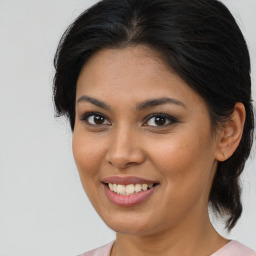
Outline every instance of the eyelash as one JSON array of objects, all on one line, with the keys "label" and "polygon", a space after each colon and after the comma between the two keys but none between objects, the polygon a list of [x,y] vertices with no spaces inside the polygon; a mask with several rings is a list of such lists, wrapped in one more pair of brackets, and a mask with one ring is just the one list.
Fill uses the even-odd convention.
[{"label": "eyelash", "polygon": [[[164,127],[177,123],[178,121],[177,119],[167,114],[161,113],[154,113],[156,114],[152,114],[146,117],[144,123],[143,121],[143,126],[158,127]],[[168,121],[168,124],[165,124],[157,126],[158,125],[154,126],[146,125],[145,122],[149,122],[150,119],[158,117],[165,119],[165,122]]]},{"label": "eyelash", "polygon": [[[160,128],[164,127],[177,123],[178,121],[177,119],[167,114],[161,113],[156,113],[148,116],[144,119],[142,126],[146,126]],[[111,125],[111,121],[109,121],[107,117],[101,113],[97,112],[89,112],[85,114],[84,114],[80,120],[83,121],[85,121],[88,125],[96,127],[101,127],[107,125]],[[88,122],[88,118],[98,116],[104,118],[104,123],[107,119],[108,124],[92,124]],[[165,119],[165,124],[161,125],[147,125],[146,123],[150,121],[153,118],[155,118],[158,117]],[[168,122],[166,125],[166,121]]]},{"label": "eyelash", "polygon": [[[85,121],[88,125],[93,126],[102,126],[107,124],[96,125],[98,124],[92,124],[88,122],[88,120],[89,118],[95,116],[93,117],[97,116],[102,117],[106,120],[108,120],[106,116],[101,113],[97,112],[89,112],[85,114],[84,114],[80,120],[83,121]],[[111,123],[110,121],[107,122]]]}]

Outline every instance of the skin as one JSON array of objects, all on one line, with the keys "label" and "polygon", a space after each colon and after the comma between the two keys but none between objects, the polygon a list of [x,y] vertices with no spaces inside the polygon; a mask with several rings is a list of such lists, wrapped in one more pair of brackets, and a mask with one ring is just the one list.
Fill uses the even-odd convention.
[{"label": "skin", "polygon": [[[103,49],[92,56],[82,69],[77,82],[76,101],[85,95],[104,103],[109,109],[104,108],[86,100],[81,100],[76,103],[76,117],[73,138],[73,153],[83,187],[89,199],[100,216],[109,227],[117,232],[117,239],[112,249],[111,256],[142,255],[153,255],[158,254],[162,256],[183,255],[210,255],[228,242],[215,231],[210,222],[208,214],[208,199],[212,181],[216,171],[218,161],[223,161],[232,154],[240,141],[245,117],[244,109],[242,104],[237,103],[232,119],[213,133],[208,110],[204,100],[196,93],[178,76],[168,68],[155,52],[146,46],[141,45],[134,47],[129,47],[122,49]],[[124,207],[118,206],[109,201],[105,194],[102,179],[110,176],[135,176],[158,181],[160,184],[150,198],[141,204],[130,207]],[[180,104],[167,103],[138,110],[137,105],[148,100],[168,97],[180,102]],[[164,125],[159,125],[154,117],[149,118],[148,115],[163,113],[173,117],[164,119]],[[102,115],[102,124],[95,124],[93,115],[88,118],[83,118],[87,112],[96,112]]]}]

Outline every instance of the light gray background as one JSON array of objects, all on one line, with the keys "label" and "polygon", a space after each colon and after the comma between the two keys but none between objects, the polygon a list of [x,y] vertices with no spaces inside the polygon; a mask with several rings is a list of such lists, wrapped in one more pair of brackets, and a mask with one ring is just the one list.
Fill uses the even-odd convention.
[{"label": "light gray background", "polygon": [[[105,226],[92,208],[82,189],[72,156],[71,143],[72,136],[67,123],[64,119],[55,120],[52,101],[53,56],[58,42],[64,30],[79,13],[97,1],[93,0],[43,0],[0,0],[0,140],[0,256],[20,256],[71,256],[96,247],[114,239],[114,233]],[[242,180],[244,187],[243,199],[244,209],[243,215],[237,226],[228,237],[237,239],[256,250],[256,164],[254,156],[247,165]],[[256,32],[255,28],[256,20],[256,0],[225,0],[225,2],[235,16],[247,40],[252,60],[252,72],[254,100],[256,88],[255,82],[256,52]],[[222,227],[219,222],[216,227],[223,235]]]}]

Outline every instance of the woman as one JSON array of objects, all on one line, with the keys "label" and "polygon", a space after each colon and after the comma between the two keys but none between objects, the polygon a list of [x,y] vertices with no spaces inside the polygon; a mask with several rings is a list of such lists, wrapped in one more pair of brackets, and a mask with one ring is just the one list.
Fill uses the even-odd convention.
[{"label": "woman", "polygon": [[82,255],[169,255],[203,255],[241,255],[245,256],[256,255],[253,251],[236,241],[229,241],[217,233],[210,223],[208,212],[208,205],[226,220],[226,227],[229,231],[235,226],[242,212],[240,197],[239,176],[249,155],[252,143],[254,122],[251,101],[250,62],[248,51],[244,38],[233,17],[224,5],[215,0],[103,0],[80,15],[64,34],[59,45],[55,58],[54,99],[58,115],[66,115],[69,119],[73,135],[73,153],[84,189],[95,209],[106,224],[116,232],[116,240],[104,246]]}]

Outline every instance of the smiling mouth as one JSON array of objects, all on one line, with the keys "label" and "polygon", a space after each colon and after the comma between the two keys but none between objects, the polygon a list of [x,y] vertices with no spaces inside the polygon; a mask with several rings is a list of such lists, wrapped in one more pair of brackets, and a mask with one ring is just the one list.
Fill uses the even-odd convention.
[{"label": "smiling mouth", "polygon": [[132,184],[124,185],[120,184],[104,183],[104,184],[108,186],[109,189],[113,192],[118,195],[125,195],[127,196],[137,194],[144,191],[152,189],[155,186],[159,185],[159,183],[143,184]]}]

